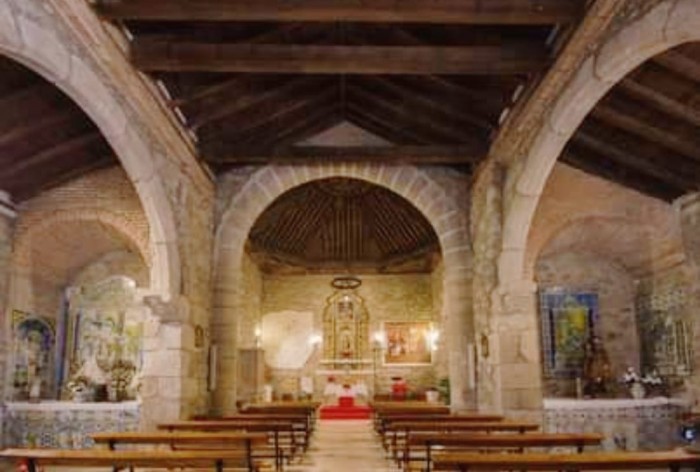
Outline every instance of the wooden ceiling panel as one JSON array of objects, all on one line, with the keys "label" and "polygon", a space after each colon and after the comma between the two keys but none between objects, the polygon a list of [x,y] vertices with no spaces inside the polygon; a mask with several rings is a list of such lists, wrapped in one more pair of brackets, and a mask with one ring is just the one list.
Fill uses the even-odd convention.
[{"label": "wooden ceiling panel", "polygon": [[0,115],[0,189],[7,191],[16,202],[20,202],[50,188],[95,169],[117,164],[110,146],[86,114],[54,85],[20,64],[0,56],[0,109],[4,110]]},{"label": "wooden ceiling panel", "polygon": [[583,3],[572,0],[490,0],[486,2],[479,0],[453,0],[437,3],[431,0],[375,0],[370,4],[349,0],[336,0],[332,2],[313,0],[296,1],[292,4],[283,0],[257,0],[253,2],[242,0],[227,0],[223,1],[199,0],[195,6],[190,0],[102,0],[96,6],[98,13],[110,20],[188,21],[229,22],[336,22],[341,21],[407,23],[532,25],[568,23],[575,22],[583,10]]},{"label": "wooden ceiling panel", "polygon": [[[381,1],[359,4],[353,1],[328,2],[301,0],[292,4],[279,0],[209,2],[185,0],[97,0],[95,9],[103,18],[127,29],[130,34],[130,57],[135,67],[162,80],[171,96],[167,98],[196,137],[202,159],[218,169],[248,162],[262,162],[267,148],[268,162],[303,162],[301,151],[308,150],[310,160],[335,160],[378,159],[400,162],[452,164],[463,170],[466,161],[471,168],[477,148],[483,158],[505,108],[511,105],[516,89],[539,78],[552,61],[552,38],[568,34],[584,13],[586,0],[452,0],[437,3],[431,0]],[[367,155],[340,146],[328,150],[292,146],[335,120],[348,121],[393,143],[393,149],[362,149]],[[335,104],[315,113],[307,105],[312,94],[329,94],[327,87],[314,82],[321,75],[339,84]],[[283,117],[299,110],[316,118],[293,122]]]},{"label": "wooden ceiling panel", "polygon": [[294,188],[283,195],[270,205],[257,220],[250,232],[249,249],[255,256],[264,260],[263,266],[268,266],[271,258],[285,264],[300,267],[307,271],[320,270],[332,267],[361,267],[365,270],[382,271],[402,270],[394,267],[399,255],[405,264],[406,259],[420,262],[411,266],[411,271],[420,266],[423,270],[430,270],[433,256],[439,252],[439,244],[435,232],[422,214],[403,198],[384,188],[358,180],[341,178],[317,181]]}]

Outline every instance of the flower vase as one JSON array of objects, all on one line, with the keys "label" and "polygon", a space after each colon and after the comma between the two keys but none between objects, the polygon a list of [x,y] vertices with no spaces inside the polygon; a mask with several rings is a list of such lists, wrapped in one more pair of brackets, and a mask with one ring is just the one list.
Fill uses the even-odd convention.
[{"label": "flower vase", "polygon": [[630,389],[630,393],[633,399],[640,399],[644,398],[645,394],[645,389],[643,385],[639,382],[635,382],[631,385]]}]

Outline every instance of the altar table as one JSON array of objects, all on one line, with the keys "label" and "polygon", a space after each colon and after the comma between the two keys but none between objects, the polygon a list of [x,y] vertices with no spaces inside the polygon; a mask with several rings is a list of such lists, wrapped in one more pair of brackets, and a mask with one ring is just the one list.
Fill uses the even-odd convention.
[{"label": "altar table", "polygon": [[681,400],[660,397],[647,399],[592,399],[588,400],[568,399],[544,399],[544,431],[552,433],[582,433],[589,432],[602,434],[604,438],[602,445],[604,450],[662,450],[681,445],[680,428],[683,415],[689,412],[689,404]]}]

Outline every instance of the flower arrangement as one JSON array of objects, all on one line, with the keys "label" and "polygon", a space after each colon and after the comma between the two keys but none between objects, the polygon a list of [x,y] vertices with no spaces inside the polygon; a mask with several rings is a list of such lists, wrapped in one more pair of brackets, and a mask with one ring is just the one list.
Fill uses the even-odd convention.
[{"label": "flower arrangement", "polygon": [[83,375],[76,375],[67,382],[66,387],[70,393],[71,397],[75,401],[87,401],[91,394],[91,382],[89,378]]},{"label": "flower arrangement", "polygon": [[636,383],[640,382],[640,378],[633,367],[629,366],[623,375],[621,380],[629,387]]}]

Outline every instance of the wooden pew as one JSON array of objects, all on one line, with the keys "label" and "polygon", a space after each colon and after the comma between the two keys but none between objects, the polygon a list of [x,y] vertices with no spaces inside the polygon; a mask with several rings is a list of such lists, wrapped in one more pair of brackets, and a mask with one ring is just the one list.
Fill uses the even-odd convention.
[{"label": "wooden pew", "polygon": [[105,445],[111,450],[116,450],[119,445],[167,445],[173,450],[215,450],[244,451],[249,464],[253,464],[254,460],[265,459],[276,459],[276,454],[274,450],[268,455],[264,452],[268,445],[268,435],[263,433],[224,432],[220,433],[183,432],[111,432],[107,433],[97,433],[90,435],[97,445]]},{"label": "wooden pew", "polygon": [[376,405],[372,410],[374,426],[378,432],[381,427],[382,418],[392,415],[394,416],[399,415],[425,416],[434,415],[448,415],[452,412],[449,407],[442,405],[438,405],[423,402],[419,403],[396,403]]},{"label": "wooden pew", "polygon": [[380,424],[378,434],[384,436],[388,426],[393,423],[402,422],[431,422],[435,423],[442,422],[485,422],[502,421],[505,419],[502,415],[478,413],[462,413],[458,414],[419,415],[399,414],[393,414],[383,415],[380,419]]},{"label": "wooden pew", "polygon": [[48,466],[64,466],[73,469],[93,467],[110,467],[114,469],[141,467],[168,469],[189,467],[206,468],[219,472],[223,472],[225,468],[234,468],[251,472],[256,472],[260,469],[256,464],[248,462],[248,458],[244,451],[213,450],[209,451],[133,450],[124,450],[116,451],[101,449],[66,450],[61,449],[7,449],[0,452],[0,458],[18,461],[26,461],[28,472],[37,472],[39,467]]},{"label": "wooden pew", "polygon": [[[491,450],[516,450],[522,454],[526,448],[575,447],[578,453],[583,452],[585,446],[599,446],[604,437],[600,434],[590,433],[543,433],[509,434],[458,433],[452,434],[430,433],[414,433],[406,440],[402,461],[405,465],[404,470],[408,470],[411,462],[420,461],[425,462],[425,471],[430,472],[432,464],[433,447],[437,446],[452,449],[472,449],[476,448]],[[424,452],[421,456],[415,455],[416,450]]]},{"label": "wooden pew", "polygon": [[267,403],[249,404],[240,410],[240,414],[301,414],[306,415],[308,422],[308,427],[310,431],[314,430],[318,410],[321,406],[321,402],[309,401],[304,401],[300,402],[277,402]]},{"label": "wooden pew", "polygon": [[700,455],[686,452],[681,449],[671,451],[649,452],[586,452],[578,454],[554,454],[540,453],[506,454],[454,453],[434,453],[433,458],[433,470],[440,471],[444,470],[465,472],[472,469],[483,470],[623,470],[658,469],[665,468],[676,472],[682,467],[691,467],[696,470],[700,470]]},{"label": "wooden pew", "polygon": [[282,439],[287,435],[290,439],[290,453],[289,457],[294,454],[297,448],[295,441],[296,439],[294,427],[291,422],[247,421],[180,421],[176,422],[158,424],[158,429],[172,432],[179,431],[220,432],[247,431],[245,432],[263,432],[271,434],[275,451],[275,468],[280,471],[283,466],[285,455],[284,445]]},{"label": "wooden pew", "polygon": [[307,415],[303,414],[286,414],[252,413],[250,414],[242,414],[222,416],[196,416],[191,419],[194,421],[219,421],[234,422],[239,421],[247,422],[251,421],[272,422],[291,422],[299,433],[301,433],[302,441],[299,442],[305,452],[308,448],[312,432],[311,424]]},{"label": "wooden pew", "polygon": [[496,421],[480,422],[476,421],[446,422],[439,421],[433,422],[398,422],[392,423],[387,426],[387,433],[392,435],[390,443],[390,452],[393,458],[398,460],[398,455],[399,449],[402,449],[405,441],[409,439],[412,433],[420,432],[451,433],[479,432],[484,433],[502,432],[503,433],[524,433],[530,431],[535,431],[539,429],[539,424],[527,422],[515,421]]}]

